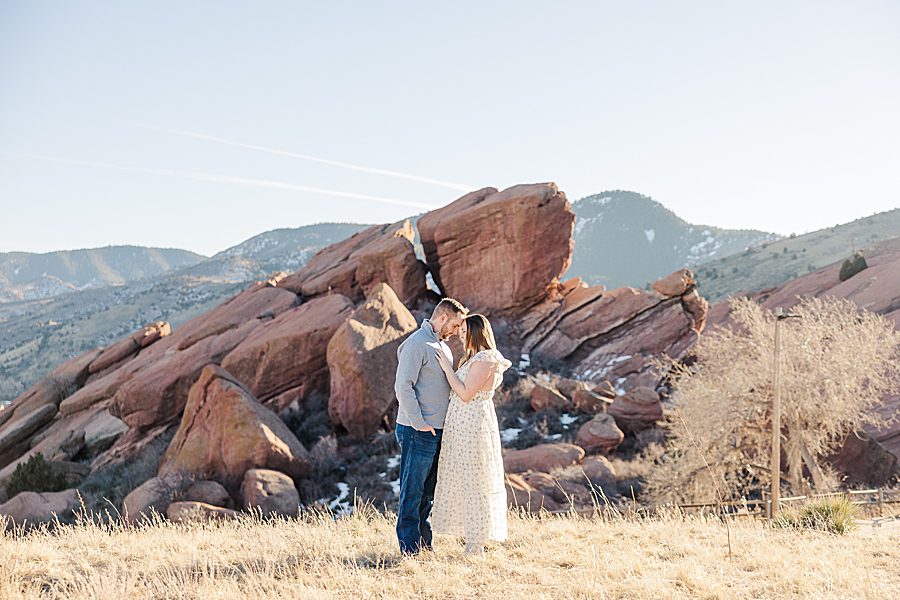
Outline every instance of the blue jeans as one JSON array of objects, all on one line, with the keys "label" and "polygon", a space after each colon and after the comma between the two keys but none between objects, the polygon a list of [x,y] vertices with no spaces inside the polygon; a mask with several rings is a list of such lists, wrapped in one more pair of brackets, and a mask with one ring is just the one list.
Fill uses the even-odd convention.
[{"label": "blue jeans", "polygon": [[428,520],[432,508],[436,483],[438,460],[441,442],[442,430],[436,430],[436,436],[429,432],[418,431],[409,426],[396,424],[396,436],[401,449],[400,472],[400,493],[398,513],[397,532],[401,552],[405,554],[415,554],[421,549],[432,549],[432,530]]}]

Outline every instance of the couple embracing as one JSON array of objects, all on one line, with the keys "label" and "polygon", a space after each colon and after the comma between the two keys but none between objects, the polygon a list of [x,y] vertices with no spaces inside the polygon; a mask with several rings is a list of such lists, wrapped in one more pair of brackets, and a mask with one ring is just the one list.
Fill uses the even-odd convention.
[{"label": "couple embracing", "polygon": [[[401,451],[400,470],[400,491],[397,531],[401,553],[412,554],[432,548],[432,532],[465,537],[465,554],[483,555],[487,541],[504,541],[507,536],[507,506],[498,423],[492,399],[502,380],[502,373],[512,365],[498,352],[490,323],[482,314],[471,314],[456,300],[445,298],[435,308],[431,318],[423,321],[421,328],[409,336],[399,347],[395,390],[399,403],[396,432]],[[444,341],[458,334],[465,353],[458,368],[454,370],[451,351]]]}]

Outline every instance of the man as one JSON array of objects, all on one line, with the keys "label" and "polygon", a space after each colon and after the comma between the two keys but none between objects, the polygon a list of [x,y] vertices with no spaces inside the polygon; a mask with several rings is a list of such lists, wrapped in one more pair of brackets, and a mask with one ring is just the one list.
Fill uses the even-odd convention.
[{"label": "man", "polygon": [[428,521],[433,503],[442,430],[449,403],[451,389],[438,361],[436,352],[440,351],[452,361],[451,351],[444,341],[457,333],[468,311],[462,304],[450,298],[444,298],[435,308],[430,320],[424,320],[420,329],[409,336],[398,348],[398,365],[395,382],[395,391],[399,404],[396,429],[396,436],[401,448],[400,475],[400,491],[397,532],[401,553],[415,554],[422,549],[432,549],[432,531]]}]

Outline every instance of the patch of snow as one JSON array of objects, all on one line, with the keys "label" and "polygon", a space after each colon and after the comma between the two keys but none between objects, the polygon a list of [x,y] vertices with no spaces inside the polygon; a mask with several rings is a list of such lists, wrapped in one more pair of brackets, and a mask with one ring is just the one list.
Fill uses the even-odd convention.
[{"label": "patch of snow", "polygon": [[603,214],[592,217],[577,219],[574,230],[574,234],[577,235],[582,231],[584,227],[590,224],[594,224],[599,225],[603,222]]},{"label": "patch of snow", "polygon": [[387,461],[387,468],[392,469],[398,466],[400,462],[400,454],[389,457]]},{"label": "patch of snow", "polygon": [[625,391],[624,390],[621,386],[625,382],[626,378],[625,377],[621,377],[617,379],[614,387],[617,394],[618,395],[624,395]]},{"label": "patch of snow", "polygon": [[523,370],[529,367],[531,363],[530,361],[530,357],[528,353],[522,353],[518,365],[518,370]]},{"label": "patch of snow", "polygon": [[398,479],[390,482],[391,487],[394,495],[399,497],[400,489],[400,482],[399,477]]},{"label": "patch of snow", "polygon": [[655,237],[655,230],[653,229],[646,229],[648,230],[644,230],[645,238],[646,236],[648,243],[652,243]]},{"label": "patch of snow", "polygon": [[502,443],[509,443],[517,439],[519,433],[523,430],[520,428],[509,428],[504,430],[500,431],[500,435]]},{"label": "patch of snow", "polygon": [[425,276],[426,281],[426,285],[427,289],[430,289],[434,291],[438,294],[442,296],[443,295],[438,286],[434,280],[432,275],[429,271]]},{"label": "patch of snow", "polygon": [[566,427],[577,421],[577,417],[564,413],[559,418],[561,424]]},{"label": "patch of snow", "polygon": [[529,424],[528,420],[522,417],[517,417],[517,419],[518,423],[524,426],[528,425]]},{"label": "patch of snow", "polygon": [[329,503],[328,507],[339,515],[348,514],[353,511],[346,499],[349,497],[350,489],[348,484],[344,482],[338,482],[336,485],[340,493],[338,497]]},{"label": "patch of snow", "polygon": [[558,434],[548,435],[550,436],[545,436],[545,439],[550,440],[557,441],[561,439],[563,434],[559,433]]}]

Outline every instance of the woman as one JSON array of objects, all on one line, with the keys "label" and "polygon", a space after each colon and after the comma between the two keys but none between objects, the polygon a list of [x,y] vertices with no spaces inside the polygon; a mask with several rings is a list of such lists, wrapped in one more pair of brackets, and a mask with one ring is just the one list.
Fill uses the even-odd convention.
[{"label": "woman", "polygon": [[437,352],[439,362],[449,381],[452,391],[444,428],[431,521],[433,532],[464,536],[466,541],[465,554],[483,555],[485,542],[504,541],[507,536],[507,504],[498,423],[492,399],[495,391],[502,381],[502,373],[512,365],[498,351],[489,321],[481,314],[471,314],[463,322],[458,332],[466,353],[456,372],[442,352]]}]

